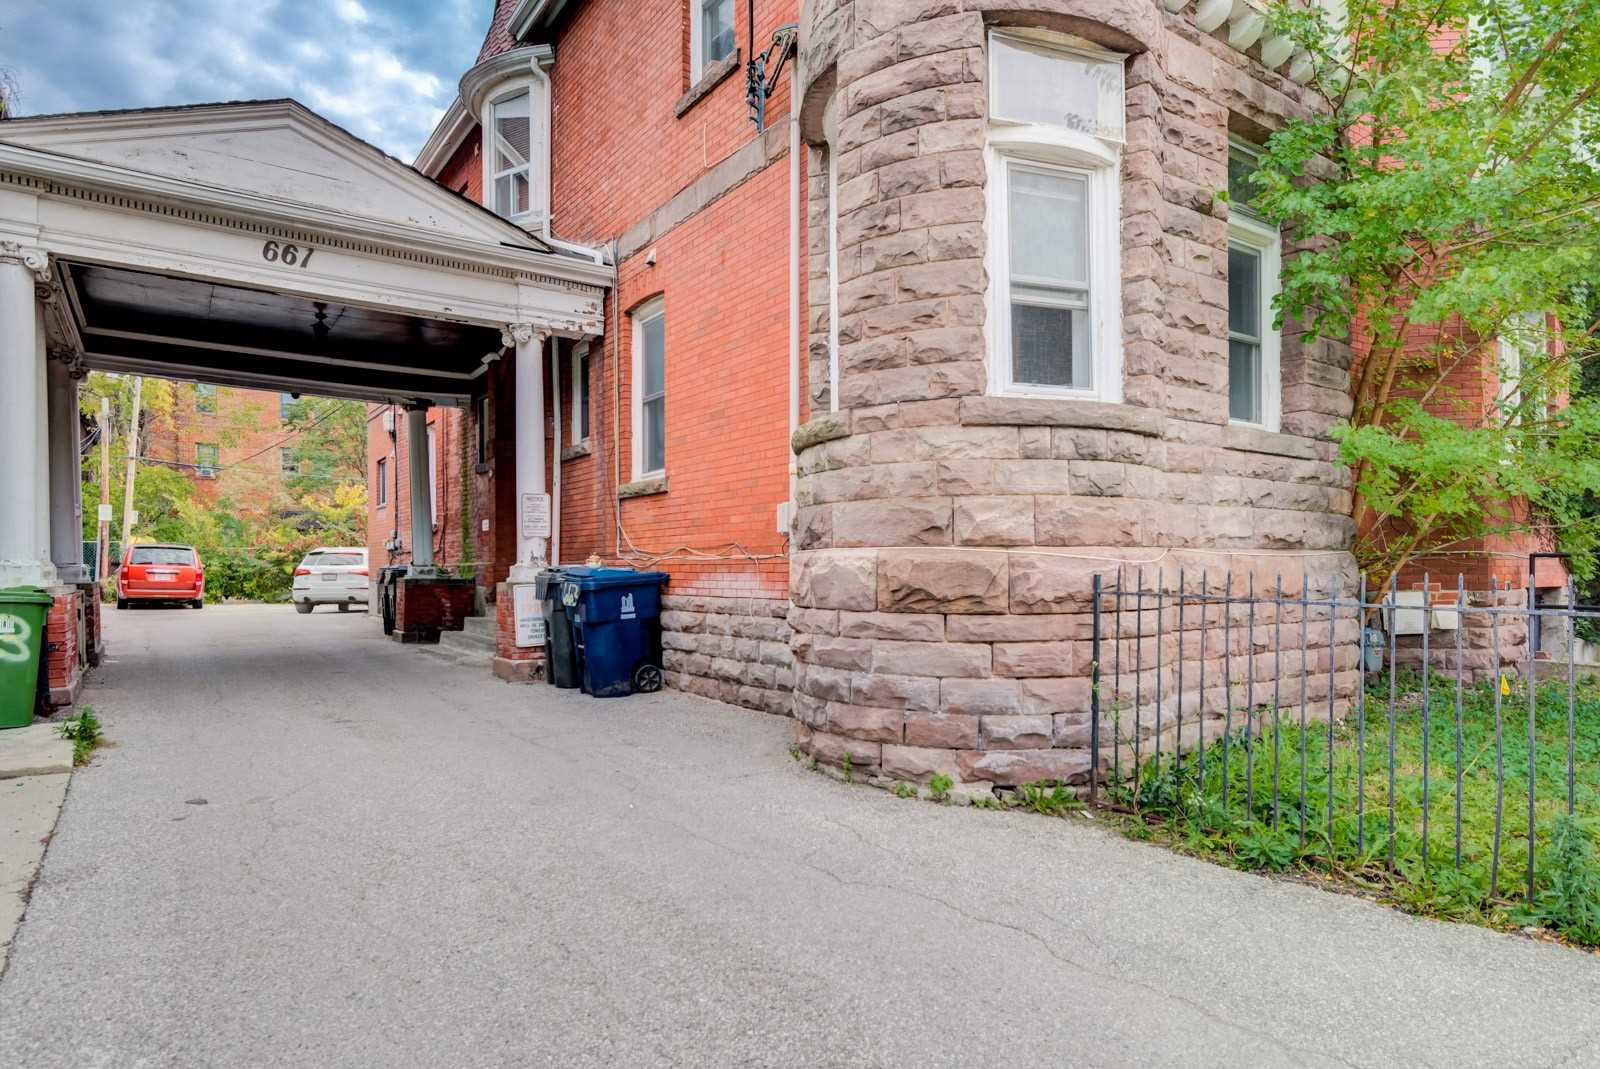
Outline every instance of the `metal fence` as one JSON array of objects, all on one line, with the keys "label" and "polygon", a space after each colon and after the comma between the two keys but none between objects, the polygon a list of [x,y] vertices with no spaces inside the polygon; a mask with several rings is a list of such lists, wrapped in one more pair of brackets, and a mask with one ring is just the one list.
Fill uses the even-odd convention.
[{"label": "metal fence", "polygon": [[1262,592],[1251,577],[1185,574],[1130,569],[1093,578],[1089,801],[1179,823],[1242,829],[1305,863],[1416,880],[1463,867],[1487,877],[1488,897],[1515,886],[1532,902],[1539,854],[1563,814],[1600,811],[1600,691],[1586,678],[1581,686],[1569,652],[1564,665],[1540,662],[1532,635],[1565,635],[1570,652],[1579,621],[1600,616],[1567,595],[1564,604],[1537,605],[1531,588],[1469,592],[1461,575],[1448,589],[1424,581],[1422,592],[1368,591],[1365,582],[1278,580]]}]

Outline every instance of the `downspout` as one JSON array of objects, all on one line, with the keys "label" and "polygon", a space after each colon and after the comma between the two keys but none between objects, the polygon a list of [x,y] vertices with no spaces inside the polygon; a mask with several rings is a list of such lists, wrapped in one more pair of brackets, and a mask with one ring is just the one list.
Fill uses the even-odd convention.
[{"label": "downspout", "polygon": [[545,203],[540,236],[549,244],[559,249],[582,256],[594,263],[603,265],[606,261],[604,251],[588,246],[564,241],[553,236],[552,228],[553,203],[551,162],[553,155],[553,84],[549,75],[535,57],[530,64],[532,76],[542,84],[545,116],[545,134],[546,142],[541,167],[543,194]]},{"label": "downspout", "polygon": [[797,459],[790,445],[800,422],[800,285],[801,217],[800,194],[800,130],[798,105],[799,77],[799,58],[797,54],[791,74],[791,96],[789,111],[789,222],[790,238],[789,261],[789,338],[790,356],[789,379],[789,437],[785,444],[789,474],[788,501],[785,534],[793,530],[797,493]]},{"label": "downspout", "polygon": [[549,360],[551,380],[551,403],[553,431],[552,458],[552,508],[549,559],[552,566],[557,566],[561,563],[560,548],[561,526],[562,463],[561,450],[562,403],[560,373],[559,340],[553,336],[549,340],[550,349]]}]

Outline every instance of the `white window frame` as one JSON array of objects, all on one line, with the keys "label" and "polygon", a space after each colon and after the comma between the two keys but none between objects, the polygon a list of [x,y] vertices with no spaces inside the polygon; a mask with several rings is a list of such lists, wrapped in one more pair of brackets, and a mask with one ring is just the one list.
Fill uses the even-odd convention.
[{"label": "white window frame", "polygon": [[[705,8],[712,3],[728,2],[730,26],[734,27],[737,41],[737,30],[736,21],[737,5],[730,0],[691,0],[689,6],[690,28],[690,85],[695,86],[704,77],[706,64],[704,56],[705,48],[703,20]],[[737,47],[731,55],[737,53]]]},{"label": "white window frame", "polygon": [[375,480],[377,485],[375,509],[382,510],[387,508],[388,500],[388,477],[388,457],[378,457],[375,464]]},{"label": "white window frame", "polygon": [[[1229,424],[1256,428],[1275,433],[1281,430],[1282,385],[1281,378],[1281,330],[1274,325],[1275,315],[1274,302],[1281,289],[1282,243],[1279,231],[1236,205],[1230,205],[1228,244],[1255,252],[1261,257],[1258,296],[1261,319],[1261,419],[1257,422],[1235,419],[1231,413],[1231,390],[1225,389],[1225,399],[1229,402]],[[1230,138],[1230,148],[1252,156],[1258,155],[1258,151],[1246,143]],[[1231,354],[1225,354],[1227,366],[1231,366]]]},{"label": "white window frame", "polygon": [[574,447],[589,441],[590,435],[583,432],[581,415],[588,413],[592,432],[593,414],[590,408],[591,388],[584,362],[591,356],[591,343],[585,340],[575,344],[570,351],[570,375],[573,393],[570,421],[570,438]]},{"label": "white window frame", "polygon": [[[1012,122],[994,118],[991,111],[986,159],[988,171],[987,334],[989,392],[994,395],[1121,402],[1123,390],[1123,364],[1121,254],[1120,142],[1061,127]],[[1084,388],[1015,382],[1011,344],[1009,173],[1017,165],[1086,178],[1088,187],[1089,301],[1092,385]],[[1047,45],[1066,54],[1118,62],[1127,58],[1036,31],[1023,37],[1031,46]],[[994,84],[995,49],[990,48],[990,83]],[[994,31],[989,38],[1017,36]]]},{"label": "white window frame", "polygon": [[[548,200],[546,186],[549,152],[542,85],[529,78],[509,82],[501,86],[484,102],[480,122],[482,134],[481,156],[483,201],[490,211],[500,214],[496,200],[496,179],[523,170],[527,174],[529,189],[529,210],[519,214],[501,216],[518,225],[528,227],[544,222]],[[499,170],[495,167],[496,154],[494,116],[495,105],[521,94],[527,94],[530,127],[528,159],[524,167]]]},{"label": "white window frame", "polygon": [[[665,476],[664,448],[662,467],[650,470],[644,470],[643,406],[646,399],[643,394],[643,325],[653,319],[664,316],[664,298],[659,296],[641,304],[630,313],[632,328],[631,394],[632,398],[632,468],[634,481]],[[667,360],[665,331],[663,322],[662,383],[662,399],[667,391],[665,382]],[[663,424],[663,441],[666,428]]]}]

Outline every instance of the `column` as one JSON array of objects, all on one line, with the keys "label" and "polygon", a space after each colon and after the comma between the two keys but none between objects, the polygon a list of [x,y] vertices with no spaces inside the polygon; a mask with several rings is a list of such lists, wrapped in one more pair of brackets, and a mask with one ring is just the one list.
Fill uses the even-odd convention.
[{"label": "column", "polygon": [[407,406],[406,415],[411,521],[412,560],[409,571],[410,575],[431,575],[434,569],[430,462],[427,436],[426,403]]},{"label": "column", "polygon": [[527,324],[515,324],[504,335],[505,344],[516,346],[515,380],[516,438],[515,443],[518,539],[517,562],[510,571],[510,582],[531,582],[547,562],[547,538],[529,534],[523,511],[531,497],[542,497],[545,493],[545,415],[542,352],[548,335]]},{"label": "column", "polygon": [[36,300],[36,274],[49,268],[44,250],[0,242],[0,382],[5,385],[0,391],[0,587],[15,585],[53,585],[57,577],[49,553],[48,485],[41,452],[45,445],[45,364],[42,316]]},{"label": "column", "polygon": [[51,555],[61,582],[74,585],[86,581],[87,573],[83,560],[83,550],[79,400],[79,384],[68,361],[71,354],[55,353],[47,364],[49,454],[50,538]]}]

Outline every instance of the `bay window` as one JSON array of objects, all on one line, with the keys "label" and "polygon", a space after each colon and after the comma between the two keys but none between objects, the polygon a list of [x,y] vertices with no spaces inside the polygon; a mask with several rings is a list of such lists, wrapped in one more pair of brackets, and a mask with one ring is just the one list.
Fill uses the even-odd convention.
[{"label": "bay window", "polygon": [[513,221],[520,221],[532,212],[532,121],[529,90],[523,89],[492,102],[490,109],[491,206],[496,213]]},{"label": "bay window", "polygon": [[1281,426],[1280,336],[1274,325],[1273,301],[1280,286],[1281,242],[1278,230],[1253,213],[1248,206],[1254,194],[1253,174],[1256,156],[1247,146],[1235,145],[1230,149],[1229,184],[1230,215],[1228,245],[1228,380],[1229,420],[1276,432]]},{"label": "bay window", "polygon": [[1061,35],[1010,31],[990,36],[989,160],[990,180],[990,385],[992,392],[1033,396],[1075,396],[1115,401],[1121,398],[1120,199],[1118,169],[1123,132],[1123,58]]}]

